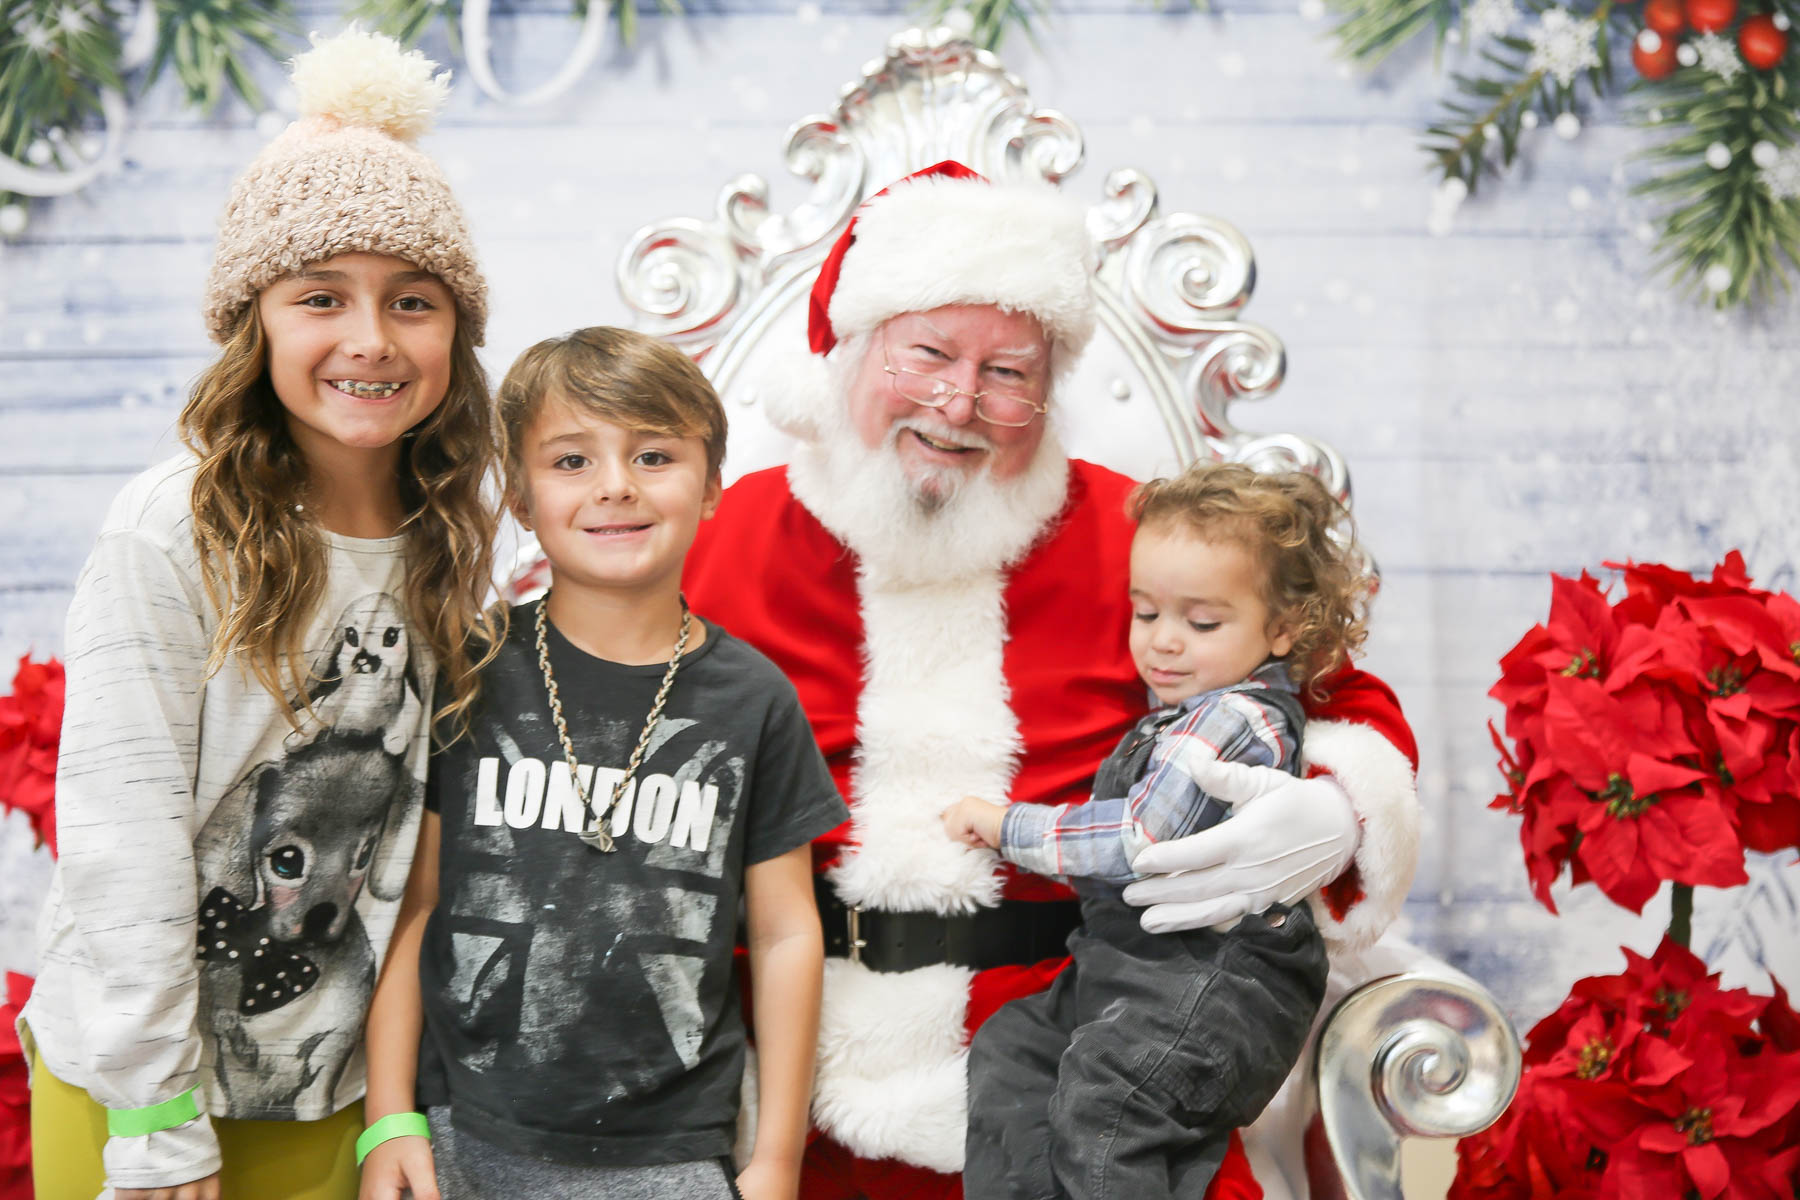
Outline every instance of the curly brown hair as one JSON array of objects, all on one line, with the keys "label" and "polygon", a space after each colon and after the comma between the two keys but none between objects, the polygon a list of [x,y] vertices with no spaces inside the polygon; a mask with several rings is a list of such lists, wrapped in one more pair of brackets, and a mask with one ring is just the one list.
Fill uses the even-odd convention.
[{"label": "curly brown hair", "polygon": [[[301,639],[325,591],[326,547],[315,524],[296,507],[307,485],[307,469],[267,373],[266,340],[256,304],[250,304],[238,317],[218,359],[198,378],[177,425],[182,439],[200,460],[191,489],[194,536],[207,600],[219,618],[210,649],[208,672],[216,672],[233,652],[242,654],[251,674],[273,695],[306,697],[310,691]],[[460,730],[477,695],[479,670],[498,650],[504,614],[483,610],[493,583],[493,551],[499,513],[485,486],[498,459],[494,411],[486,376],[460,314],[451,350],[450,379],[445,400],[409,434],[397,473],[406,542],[403,597],[408,623],[431,652],[452,693],[438,708],[435,717]]]},{"label": "curly brown hair", "polygon": [[1313,476],[1299,472],[1263,473],[1236,463],[1201,463],[1174,477],[1151,481],[1134,490],[1127,511],[1141,527],[1182,527],[1208,540],[1228,540],[1243,545],[1255,559],[1262,577],[1261,595],[1273,622],[1293,638],[1287,661],[1294,684],[1316,697],[1320,682],[1345,665],[1366,641],[1368,604],[1373,588],[1348,510]]}]

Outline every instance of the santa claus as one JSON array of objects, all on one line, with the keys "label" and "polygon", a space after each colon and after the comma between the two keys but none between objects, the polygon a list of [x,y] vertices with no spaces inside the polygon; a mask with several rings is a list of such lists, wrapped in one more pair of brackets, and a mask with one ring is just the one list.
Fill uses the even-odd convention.
[{"label": "santa claus", "polygon": [[[694,607],[769,655],[793,681],[853,816],[814,846],[828,957],[811,1142],[801,1191],[806,1200],[957,1196],[964,1144],[968,1035],[1003,1002],[1043,987],[1064,964],[1062,941],[1079,917],[1068,890],[946,836],[939,811],[963,795],[1031,805],[1083,800],[1100,761],[1148,708],[1127,648],[1128,478],[1067,455],[1056,434],[1063,385],[1095,329],[1094,252],[1079,210],[1048,185],[994,185],[951,163],[906,179],[866,203],[825,262],[812,295],[810,342],[823,367],[814,383],[791,382],[771,404],[771,417],[800,440],[788,465],[739,479],[689,556],[684,589]],[[1138,868],[1163,875],[1133,886],[1150,930],[1218,924],[1274,903],[1309,898],[1338,967],[1376,939],[1398,911],[1414,872],[1417,835],[1414,744],[1391,691],[1371,675],[1346,669],[1309,713],[1305,744],[1312,777],[1249,774],[1232,786],[1255,799],[1213,830],[1153,849]],[[1270,1195],[1287,1195],[1297,1154],[1287,1129],[1273,1148],[1254,1125],[1245,1140]]]}]

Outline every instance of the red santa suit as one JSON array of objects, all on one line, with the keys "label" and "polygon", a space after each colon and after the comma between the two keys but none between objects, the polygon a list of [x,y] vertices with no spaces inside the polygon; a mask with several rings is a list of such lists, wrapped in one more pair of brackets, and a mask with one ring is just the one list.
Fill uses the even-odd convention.
[{"label": "red santa suit", "polygon": [[[1128,653],[1128,558],[1133,529],[1124,509],[1133,481],[1097,465],[1072,461],[1063,508],[1021,558],[1006,567],[931,583],[929,570],[897,578],[869,572],[855,553],[796,494],[788,467],[759,472],[735,482],[689,554],[683,587],[693,608],[768,654],[793,681],[853,818],[815,844],[815,861],[843,902],[885,911],[957,914],[1006,900],[1067,899],[1067,889],[950,839],[939,824],[942,807],[964,795],[1042,805],[1083,800],[1100,761],[1147,708],[1147,694]],[[956,1197],[963,1152],[967,1040],[970,1032],[1004,1001],[1045,987],[1063,961],[977,971],[947,964],[884,974],[835,957],[828,961],[813,1119],[823,1138],[810,1150],[803,1197]],[[1333,954],[1372,944],[1400,908],[1416,861],[1415,744],[1391,690],[1368,673],[1347,669],[1310,713],[1304,742],[1309,765],[1331,772],[1350,796],[1363,830],[1352,868],[1310,903]]]}]

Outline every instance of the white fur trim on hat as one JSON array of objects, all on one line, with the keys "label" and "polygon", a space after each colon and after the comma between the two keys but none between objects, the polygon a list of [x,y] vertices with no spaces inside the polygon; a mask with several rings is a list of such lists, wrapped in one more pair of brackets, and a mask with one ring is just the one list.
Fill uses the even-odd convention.
[{"label": "white fur trim on hat", "polygon": [[952,305],[989,305],[1033,315],[1041,323],[1063,364],[1072,364],[1085,348],[1095,328],[1094,249],[1081,210],[1051,185],[925,177],[905,180],[868,202],[857,217],[854,242],[846,252],[828,310],[833,332],[839,342],[871,330],[894,316]]},{"label": "white fur trim on hat", "polygon": [[1373,727],[1342,721],[1310,721],[1305,728],[1304,757],[1307,765],[1326,769],[1347,794],[1361,824],[1361,837],[1354,858],[1364,896],[1346,911],[1341,921],[1333,917],[1321,894],[1309,898],[1316,923],[1334,956],[1340,950],[1359,951],[1373,944],[1398,915],[1412,883],[1418,861],[1419,809],[1414,772],[1405,755]]}]

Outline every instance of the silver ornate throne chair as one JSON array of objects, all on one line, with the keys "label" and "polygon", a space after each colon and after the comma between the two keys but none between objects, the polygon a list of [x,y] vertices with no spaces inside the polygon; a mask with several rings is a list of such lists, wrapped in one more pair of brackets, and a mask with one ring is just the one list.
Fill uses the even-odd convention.
[{"label": "silver ornate throne chair", "polygon": [[[1026,87],[995,58],[948,28],[904,31],[844,90],[829,114],[804,119],[791,130],[785,152],[789,170],[807,182],[804,202],[786,212],[771,211],[766,181],[748,174],[724,186],[711,219],[668,218],[640,229],[619,257],[616,280],[639,328],[672,340],[697,358],[726,400],[732,423],[726,480],[785,460],[790,444],[760,410],[757,380],[774,373],[779,356],[804,351],[806,297],[821,259],[861,199],[902,175],[952,157],[991,177],[1035,177],[1061,184],[1084,160],[1083,136],[1069,117],[1032,106]],[[1119,168],[1107,174],[1087,218],[1102,257],[1096,280],[1103,328],[1065,395],[1059,423],[1070,452],[1143,479],[1204,457],[1244,461],[1262,470],[1312,470],[1348,503],[1351,483],[1345,463],[1333,449],[1304,435],[1243,433],[1229,419],[1235,403],[1273,395],[1285,376],[1285,348],[1270,331],[1238,320],[1256,282],[1252,248],[1233,226],[1208,216],[1160,212],[1155,183],[1139,170]],[[1271,1164],[1295,1197],[1398,1197],[1400,1139],[1459,1137],[1487,1126],[1502,1112],[1518,1084],[1519,1048],[1515,1032],[1481,986],[1406,943],[1386,938],[1333,985],[1300,1089],[1290,1085],[1267,1117],[1274,1127],[1252,1151],[1267,1187]]]}]

